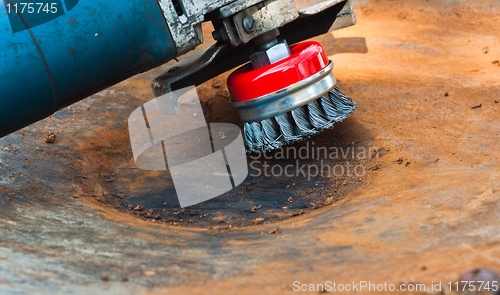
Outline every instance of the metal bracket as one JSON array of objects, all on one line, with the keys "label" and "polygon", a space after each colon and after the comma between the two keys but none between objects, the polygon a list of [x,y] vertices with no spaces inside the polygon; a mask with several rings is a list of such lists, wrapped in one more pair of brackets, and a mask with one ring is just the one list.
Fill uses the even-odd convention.
[{"label": "metal bracket", "polygon": [[268,0],[259,2],[240,11],[236,12],[232,15],[222,19],[217,19],[213,21],[215,30],[214,37],[219,41],[225,41],[229,43],[233,46],[237,46],[243,43],[247,43],[256,37],[262,34],[283,26],[291,22],[299,16],[298,12],[295,7],[293,0]]},{"label": "metal bracket", "polygon": [[234,0],[199,1],[195,0],[157,0],[159,6],[162,11],[175,44],[178,56],[192,50],[197,46],[203,42],[203,36],[201,28],[201,24],[205,19],[205,15],[222,7],[234,1]]},{"label": "metal bracket", "polygon": [[[343,28],[354,25],[356,21],[353,8],[351,4],[351,0],[348,0],[342,9],[337,15],[335,21],[330,28],[329,31],[337,30]],[[325,1],[317,4],[298,11],[301,18],[312,15],[320,13],[323,11],[343,2],[346,0],[332,0],[330,1]]]},{"label": "metal bracket", "polygon": [[[255,51],[252,44],[243,44],[237,47],[231,47],[225,43],[219,42],[204,50],[188,57],[161,73],[152,83],[153,92],[157,96],[192,85],[199,85],[212,78],[249,61],[249,58]],[[298,12],[300,17],[280,28],[281,37],[291,44],[333,31],[334,30],[355,24],[355,19],[351,5],[349,0],[341,1],[334,0],[325,2],[321,5],[316,5]]]}]

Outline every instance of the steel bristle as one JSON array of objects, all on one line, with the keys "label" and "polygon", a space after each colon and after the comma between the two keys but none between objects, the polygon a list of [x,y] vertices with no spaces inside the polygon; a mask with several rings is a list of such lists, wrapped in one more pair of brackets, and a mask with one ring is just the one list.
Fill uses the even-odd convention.
[{"label": "steel bristle", "polygon": [[314,127],[310,122],[308,114],[306,113],[306,109],[307,107],[302,106],[294,109],[291,112],[292,117],[293,117],[296,128],[298,134],[304,137],[306,137],[310,136],[315,133]]},{"label": "steel bristle", "polygon": [[247,152],[258,152],[272,150],[291,143],[305,139],[326,129],[331,128],[334,124],[342,121],[355,111],[356,105],[348,96],[341,92],[336,85],[329,93],[305,105],[296,108],[288,112],[275,117],[256,122],[245,122],[244,127],[244,133],[245,147]]},{"label": "steel bristle", "polygon": [[279,147],[283,145],[283,143],[281,140],[282,134],[281,136],[280,127],[273,118],[269,118],[261,121],[264,145],[270,147],[270,149],[278,148]]},{"label": "steel bristle", "polygon": [[301,136],[297,134],[296,129],[296,127],[293,123],[293,117],[292,117],[290,112],[289,112],[282,114],[275,117],[275,119],[280,128],[280,131],[283,136],[284,144],[292,143],[301,139]]},{"label": "steel bristle", "polygon": [[312,125],[317,129],[317,128],[321,128],[325,129],[331,127],[328,125],[333,125],[333,123],[329,121],[329,120],[324,117],[326,117],[323,110],[321,108],[318,103],[318,100],[310,102],[307,106],[308,108],[309,119]]}]

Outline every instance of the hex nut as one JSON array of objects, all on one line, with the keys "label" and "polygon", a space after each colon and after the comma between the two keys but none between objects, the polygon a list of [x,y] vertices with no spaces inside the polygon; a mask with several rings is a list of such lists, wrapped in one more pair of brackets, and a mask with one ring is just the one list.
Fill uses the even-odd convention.
[{"label": "hex nut", "polygon": [[258,69],[281,60],[291,55],[291,53],[287,44],[285,40],[284,42],[279,43],[264,51],[259,51],[250,56],[250,59],[254,69]]}]

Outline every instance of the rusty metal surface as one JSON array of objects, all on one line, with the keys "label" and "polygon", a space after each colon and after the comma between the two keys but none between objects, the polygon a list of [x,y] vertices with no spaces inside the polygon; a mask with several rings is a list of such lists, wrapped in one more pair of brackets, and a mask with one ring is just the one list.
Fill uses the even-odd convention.
[{"label": "rusty metal surface", "polygon": [[[357,1],[358,24],[329,36],[318,37],[335,63],[334,73],[342,90],[358,102],[358,112],[334,129],[310,139],[316,143],[344,146],[351,144],[380,147],[384,151],[382,157],[368,161],[368,174],[356,185],[329,179],[321,180],[322,188],[316,190],[316,180],[262,178],[261,186],[248,184],[258,191],[270,190],[269,199],[286,202],[289,195],[299,195],[310,189],[321,200],[331,196],[332,190],[346,188],[334,201],[282,221],[214,229],[207,229],[217,216],[206,223],[196,222],[199,226],[186,226],[143,219],[143,215],[124,211],[120,204],[143,202],[141,197],[157,188],[168,190],[169,185],[147,186],[159,175],[138,173],[132,161],[126,125],[129,112],[153,97],[148,84],[161,69],[138,76],[57,113],[53,116],[0,140],[0,294],[294,294],[292,282],[319,283],[330,280],[340,283],[363,280],[398,284],[411,280],[429,285],[433,281],[451,281],[472,267],[485,266],[498,270],[500,255],[498,216],[500,201],[500,169],[497,144],[500,134],[499,36],[498,1]],[[226,74],[199,86],[200,97],[210,122],[234,122],[238,115],[229,106],[224,85]],[[365,38],[369,51],[365,54],[332,54],[357,38]],[[45,143],[48,130],[55,133],[55,143]],[[256,213],[246,213],[272,216],[263,205]],[[240,201],[241,210],[249,210],[253,204]],[[165,199],[159,197],[153,206],[160,208]],[[226,196],[223,205],[239,198]],[[285,187],[293,180],[300,189]],[[163,206],[174,208],[174,201]]]}]

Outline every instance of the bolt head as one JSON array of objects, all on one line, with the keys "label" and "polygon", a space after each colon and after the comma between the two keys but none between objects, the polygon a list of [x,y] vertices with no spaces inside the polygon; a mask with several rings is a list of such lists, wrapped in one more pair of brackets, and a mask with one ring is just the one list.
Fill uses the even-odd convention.
[{"label": "bolt head", "polygon": [[218,30],[214,30],[212,33],[213,38],[218,41],[222,39],[222,37],[219,31]]},{"label": "bolt head", "polygon": [[255,69],[261,68],[267,65],[274,63],[283,59],[291,55],[291,53],[287,44],[284,40],[282,43],[279,43],[264,51],[259,51],[251,55],[250,58],[252,64]]},{"label": "bolt head", "polygon": [[255,20],[251,15],[247,15],[242,18],[242,25],[245,30],[247,33],[251,33],[255,31]]}]

